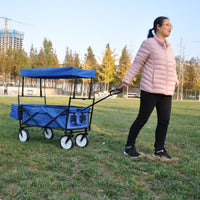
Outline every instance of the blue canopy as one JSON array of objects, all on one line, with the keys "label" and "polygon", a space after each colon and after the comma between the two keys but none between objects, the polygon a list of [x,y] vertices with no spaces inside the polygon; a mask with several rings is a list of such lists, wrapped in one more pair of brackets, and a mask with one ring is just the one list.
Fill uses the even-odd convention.
[{"label": "blue canopy", "polygon": [[23,77],[35,78],[50,79],[62,79],[81,78],[95,78],[95,70],[85,70],[72,67],[62,67],[60,68],[47,68],[29,69],[21,69],[20,72],[20,76]]}]

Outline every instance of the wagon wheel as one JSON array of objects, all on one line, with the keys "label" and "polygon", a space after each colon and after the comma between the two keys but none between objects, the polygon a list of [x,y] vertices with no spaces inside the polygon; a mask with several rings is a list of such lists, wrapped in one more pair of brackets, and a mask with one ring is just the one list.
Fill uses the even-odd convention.
[{"label": "wagon wheel", "polygon": [[21,142],[25,142],[29,140],[30,136],[29,137],[29,133],[27,129],[21,129],[19,132],[18,137]]},{"label": "wagon wheel", "polygon": [[87,146],[89,142],[89,139],[87,135],[82,134],[78,134],[77,136],[76,134],[75,141],[78,146],[82,148]]},{"label": "wagon wheel", "polygon": [[74,145],[74,141],[73,137],[65,135],[61,137],[60,140],[60,146],[65,149],[71,149]]},{"label": "wagon wheel", "polygon": [[47,139],[53,139],[54,135],[54,130],[50,128],[45,128],[43,132],[44,137]]}]

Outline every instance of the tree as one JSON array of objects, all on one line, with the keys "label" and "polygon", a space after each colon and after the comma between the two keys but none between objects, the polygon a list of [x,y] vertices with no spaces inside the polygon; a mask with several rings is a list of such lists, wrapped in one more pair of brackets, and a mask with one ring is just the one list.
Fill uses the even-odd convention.
[{"label": "tree", "polygon": [[81,65],[79,55],[78,53],[74,53],[73,58],[73,64],[74,62],[73,67],[77,68],[81,68]]},{"label": "tree", "polygon": [[1,60],[0,65],[0,70],[3,82],[4,81],[6,81],[6,64],[5,53],[4,55],[3,51],[1,51],[1,57],[0,55]]},{"label": "tree", "polygon": [[177,101],[179,97],[179,93],[180,93],[180,97],[182,101],[183,99],[184,94],[183,96],[184,78],[184,73],[185,57],[185,48],[182,37],[180,43],[180,54],[177,60],[178,61],[177,65],[178,71],[178,76],[179,84],[177,92]]},{"label": "tree", "polygon": [[25,68],[30,68],[30,62],[29,58],[27,54],[23,49],[18,49],[20,50],[14,50],[14,63],[13,74],[15,77],[15,78],[19,76],[20,74],[20,69]]},{"label": "tree", "polygon": [[42,48],[41,48],[39,53],[38,56],[38,64],[39,68],[44,68],[48,67],[48,65],[46,55]]},{"label": "tree", "polygon": [[9,81],[10,83],[10,78],[13,78],[10,76],[14,73],[12,73],[14,68],[14,52],[12,48],[10,48],[7,50],[6,63],[6,73],[7,73],[9,77]]},{"label": "tree", "polygon": [[79,55],[78,53],[74,53],[74,55],[71,49],[69,51],[69,47],[67,47],[66,52],[64,63],[64,65],[67,67],[71,67],[69,66],[77,68],[81,68],[81,64],[80,60]]},{"label": "tree", "polygon": [[[92,48],[89,46],[87,50],[87,54],[86,52],[84,59],[83,69],[90,70],[95,70],[97,65],[97,62],[94,54],[93,53]],[[84,80],[83,78],[83,83],[82,96],[84,92],[84,90],[85,86],[84,88],[85,83],[87,83],[91,80]],[[85,92],[87,95],[87,88],[88,88],[86,84],[86,92]]]},{"label": "tree", "polygon": [[28,56],[26,52],[22,49],[16,50],[17,49],[8,48],[7,53],[5,56],[1,51],[0,56],[0,64],[1,72],[3,79],[3,81],[7,82],[7,78],[9,79],[8,81],[9,83],[11,78],[12,78],[16,80],[20,73],[20,69],[23,68],[29,68],[30,66],[30,61]]},{"label": "tree", "polygon": [[195,62],[193,57],[190,61],[185,64],[184,82],[184,87],[185,87],[187,91],[191,91],[194,89],[195,83],[194,84],[195,77],[195,73],[194,64]]},{"label": "tree", "polygon": [[91,46],[89,46],[87,50],[87,54],[85,54],[85,63],[87,63],[88,68],[87,69],[91,70],[95,70],[96,68],[97,62],[94,54],[93,53]]},{"label": "tree", "polygon": [[69,46],[68,48],[67,46],[66,51],[65,57],[64,64],[66,67],[73,66],[74,65],[74,61],[72,53],[72,50],[69,50]]},{"label": "tree", "polygon": [[123,80],[123,79],[127,73],[131,66],[131,56],[127,49],[127,46],[125,46],[122,51],[122,52],[121,56],[119,60],[119,64],[117,72],[117,77],[120,83],[121,84]]},{"label": "tree", "polygon": [[100,82],[104,82],[105,88],[105,90],[109,90],[109,84],[115,80],[116,74],[115,76],[116,68],[116,64],[115,66],[116,58],[116,54],[114,54],[114,51],[112,51],[109,44],[107,44],[106,47],[103,58],[103,61],[101,66],[100,69],[97,70],[99,75],[99,77],[98,77]]},{"label": "tree", "polygon": [[6,61],[6,73],[11,73],[11,70],[14,64],[14,50],[12,48],[8,48],[7,51],[7,56],[5,57]]},{"label": "tree", "polygon": [[46,59],[46,64],[48,68],[59,67],[59,62],[56,54],[53,48],[52,43],[50,40],[48,40],[45,38],[43,42],[43,49]]},{"label": "tree", "polygon": [[200,59],[198,58],[196,59],[195,60],[194,64],[195,76],[194,80],[195,88],[198,90],[199,94],[199,102],[200,100]]},{"label": "tree", "polygon": [[[66,50],[65,58],[64,63],[63,63],[65,67],[70,67],[81,68],[81,64],[80,60],[79,55],[80,54],[76,53],[73,54],[72,50],[67,47]],[[71,83],[72,85],[72,80],[64,80],[64,86],[62,87],[66,88],[66,83],[69,84],[69,87]],[[80,82],[80,80],[77,81]]]},{"label": "tree", "polygon": [[37,53],[37,49],[34,49],[33,44],[31,47],[30,54],[30,58],[31,68],[38,68],[39,66],[39,59]]}]

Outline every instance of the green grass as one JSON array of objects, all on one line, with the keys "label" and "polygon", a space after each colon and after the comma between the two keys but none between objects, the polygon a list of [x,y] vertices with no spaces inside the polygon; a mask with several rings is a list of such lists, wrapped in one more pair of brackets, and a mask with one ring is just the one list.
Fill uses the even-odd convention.
[{"label": "green grass", "polygon": [[[23,143],[18,140],[18,131],[19,125],[17,121],[9,117],[10,109],[12,103],[17,103],[17,97],[0,97],[0,199],[7,200],[19,199],[30,200],[38,199],[41,200],[95,200],[107,200],[111,199],[116,200],[155,200],[159,199],[164,200],[200,199],[200,160],[199,156],[200,148],[200,103],[192,101],[173,101],[173,105],[171,119],[166,142],[167,151],[175,158],[169,162],[159,159],[153,159],[151,155],[153,151],[154,137],[154,133],[156,125],[156,112],[153,113],[148,122],[142,130],[137,139],[137,146],[138,151],[142,152],[146,155],[139,159],[132,159],[123,155],[124,146],[126,141],[129,128],[138,113],[139,99],[108,99],[96,105],[94,112],[92,124],[92,129],[89,133],[90,144],[85,148],[80,148],[76,146],[70,150],[64,150],[59,147],[59,139],[64,133],[63,131],[55,130],[55,136],[53,140],[48,140],[44,139],[41,128],[30,128],[30,142]],[[51,104],[67,105],[68,99],[61,97],[49,97],[46,103]],[[22,100],[26,103],[31,103],[29,98]],[[88,103],[84,101],[82,105]]]}]

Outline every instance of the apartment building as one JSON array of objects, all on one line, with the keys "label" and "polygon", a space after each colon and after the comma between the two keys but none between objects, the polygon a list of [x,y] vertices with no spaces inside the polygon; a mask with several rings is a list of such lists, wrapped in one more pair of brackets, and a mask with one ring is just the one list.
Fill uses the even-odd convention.
[{"label": "apartment building", "polygon": [[[12,30],[7,30],[7,47],[6,49],[10,48],[15,49],[17,50],[22,48],[23,47],[23,43],[24,35],[22,32],[17,31],[14,29]],[[5,30],[3,29],[1,30],[0,31],[0,47],[3,51],[5,44]]]}]

